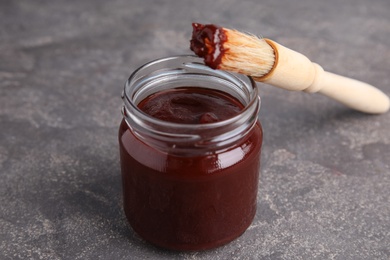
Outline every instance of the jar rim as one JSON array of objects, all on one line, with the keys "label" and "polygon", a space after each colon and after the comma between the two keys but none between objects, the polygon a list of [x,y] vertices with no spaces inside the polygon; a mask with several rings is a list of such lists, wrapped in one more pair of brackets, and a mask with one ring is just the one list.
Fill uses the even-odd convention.
[{"label": "jar rim", "polygon": [[[212,130],[216,133],[214,130],[219,129],[236,127],[241,128],[248,128],[246,120],[253,120],[253,114],[257,116],[260,109],[260,99],[255,81],[249,76],[226,71],[212,69],[204,64],[203,60],[193,55],[178,55],[156,59],[146,63],[135,70],[126,81],[122,95],[124,104],[122,112],[127,125],[141,136],[147,135],[155,139],[157,134],[164,141],[174,138],[176,143],[180,140],[184,142],[198,142],[202,139],[210,139],[203,136],[198,132],[206,133]],[[190,124],[186,123],[169,122],[150,116],[139,108],[137,101],[141,101],[139,90],[146,84],[158,84],[154,82],[166,77],[168,81],[180,77],[190,76],[199,79],[203,74],[221,81],[229,82],[232,86],[247,92],[246,100],[240,100],[240,102],[245,101],[243,104],[244,108],[232,117],[215,122]],[[213,136],[212,138],[207,134],[214,142],[229,138],[227,136]],[[211,140],[202,140],[209,144]],[[168,129],[175,129],[174,134]],[[143,71],[146,75],[142,76]]]},{"label": "jar rim", "polygon": [[[196,56],[190,55],[178,55],[174,56],[170,56],[153,60],[144,64],[138,68],[132,73],[127,81],[126,81],[123,94],[122,95],[122,99],[127,99],[130,105],[141,114],[146,117],[150,118],[150,120],[156,123],[160,123],[169,125],[173,127],[182,128],[189,128],[198,127],[202,128],[206,126],[210,126],[211,128],[220,126],[224,124],[228,124],[241,116],[247,110],[249,106],[256,102],[256,98],[261,99],[258,94],[258,90],[255,82],[252,77],[226,71],[219,71],[212,69],[205,65],[202,60]],[[151,116],[146,113],[139,108],[126,94],[126,88],[130,86],[132,79],[136,76],[138,72],[157,63],[175,59],[180,59],[183,58],[187,58],[194,59],[194,63],[202,66],[207,71],[218,72],[217,75],[221,75],[224,74],[235,77],[238,75],[240,75],[249,79],[254,87],[253,88],[254,93],[253,97],[249,103],[245,104],[244,108],[232,117],[227,119],[209,123],[189,124],[178,123],[165,121]]]}]

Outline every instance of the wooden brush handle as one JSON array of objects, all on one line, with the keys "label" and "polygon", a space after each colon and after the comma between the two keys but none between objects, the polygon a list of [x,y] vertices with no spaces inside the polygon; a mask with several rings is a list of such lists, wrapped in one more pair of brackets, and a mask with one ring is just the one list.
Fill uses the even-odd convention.
[{"label": "wooden brush handle", "polygon": [[376,114],[387,112],[390,107],[390,98],[380,90],[366,83],[324,71],[320,65],[313,63],[305,56],[268,39],[266,39],[267,43],[275,50],[275,63],[273,69],[266,75],[260,78],[255,78],[255,80],[276,86],[287,90],[304,91],[312,93],[318,92],[327,96],[349,107],[362,112]]}]

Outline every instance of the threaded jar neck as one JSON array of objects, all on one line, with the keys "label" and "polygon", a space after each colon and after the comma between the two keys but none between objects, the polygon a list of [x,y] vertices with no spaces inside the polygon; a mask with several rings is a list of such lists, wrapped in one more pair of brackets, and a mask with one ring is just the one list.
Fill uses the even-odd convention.
[{"label": "threaded jar neck", "polygon": [[[214,70],[204,65],[201,59],[194,56],[175,56],[160,59],[147,63],[133,72],[125,85],[122,97],[124,103],[122,112],[126,123],[136,136],[146,144],[162,151],[184,155],[198,153],[202,154],[227,148],[247,135],[257,122],[260,105],[260,101],[256,84],[251,77],[219,70]],[[236,98],[245,107],[234,116],[226,120],[203,124],[185,124],[168,122],[152,117],[137,107],[140,102],[152,94],[162,91],[184,86],[209,89],[222,91]]]}]

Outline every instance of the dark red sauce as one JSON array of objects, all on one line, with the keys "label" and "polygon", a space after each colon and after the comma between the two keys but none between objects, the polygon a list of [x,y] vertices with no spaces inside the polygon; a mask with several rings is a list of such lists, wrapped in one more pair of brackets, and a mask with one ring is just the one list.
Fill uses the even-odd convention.
[{"label": "dark red sauce", "polygon": [[227,37],[224,32],[223,28],[212,24],[202,25],[204,24],[193,23],[192,25],[193,29],[192,38],[190,42],[190,49],[198,56],[204,58],[205,64],[214,69],[217,69],[226,50],[222,45],[227,41]]},{"label": "dark red sauce", "polygon": [[243,105],[237,100],[221,91],[214,90],[210,90],[203,88],[189,88],[183,87],[156,93],[143,100],[138,106],[143,111],[153,117],[170,122],[188,124],[198,124],[215,122],[227,119],[232,117],[238,113],[243,109]]},{"label": "dark red sauce", "polygon": [[[227,149],[220,151],[211,151],[206,154],[183,155],[164,152],[147,145],[134,134],[123,120],[119,132],[119,137],[125,213],[133,229],[144,239],[158,246],[176,250],[198,250],[216,247],[231,241],[242,234],[251,223],[255,214],[260,161],[260,152],[262,141],[262,128],[258,122],[247,136]],[[187,124],[212,122],[225,119],[238,113],[244,107],[238,100],[222,92],[199,88],[180,88],[155,94],[140,102],[139,108],[154,117],[171,122],[178,122]],[[183,117],[179,110],[186,111]]]}]

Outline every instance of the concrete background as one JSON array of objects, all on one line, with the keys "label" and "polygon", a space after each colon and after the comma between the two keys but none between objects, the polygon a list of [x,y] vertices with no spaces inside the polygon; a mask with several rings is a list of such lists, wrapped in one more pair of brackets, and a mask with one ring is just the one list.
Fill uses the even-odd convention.
[{"label": "concrete background", "polygon": [[303,53],[327,70],[369,82],[390,95],[390,0],[299,1],[251,0],[144,1],[140,0],[57,1],[1,0],[0,5],[0,259],[316,259],[390,259],[390,113],[372,116],[353,111],[318,94],[294,93],[259,84],[262,99],[261,120],[265,133],[257,214],[252,225],[240,238],[225,246],[204,252],[171,252],[155,248],[144,242],[127,225],[121,205],[121,189],[117,137],[117,128],[121,119],[121,92],[125,81],[133,70],[147,61],[170,55],[189,54],[191,22],[212,23],[265,36]]}]

